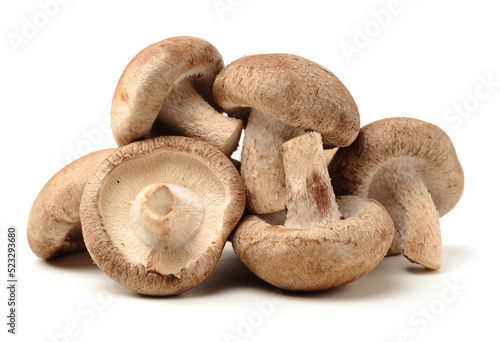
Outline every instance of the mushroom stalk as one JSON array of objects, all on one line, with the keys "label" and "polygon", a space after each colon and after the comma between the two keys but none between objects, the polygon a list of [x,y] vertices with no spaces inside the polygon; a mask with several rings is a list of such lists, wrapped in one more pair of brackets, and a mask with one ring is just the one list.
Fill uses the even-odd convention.
[{"label": "mushroom stalk", "polygon": [[192,191],[184,187],[173,184],[155,183],[147,186],[137,195],[130,208],[129,217],[136,234],[138,238],[153,249],[158,251],[173,250],[179,249],[189,242],[198,232],[201,228],[205,213],[205,206],[202,198]]},{"label": "mushroom stalk", "polygon": [[258,214],[265,214],[285,210],[286,194],[284,179],[284,171],[282,161],[280,148],[283,143],[305,132],[303,129],[296,128],[281,121],[256,109],[252,109],[245,132],[241,160],[241,171],[242,177],[247,188],[247,199],[251,212]]},{"label": "mushroom stalk", "polygon": [[188,81],[184,81],[172,88],[163,103],[157,119],[150,135],[179,135],[191,137],[201,140],[214,146],[229,157],[237,148],[242,129],[242,121],[234,118],[228,117],[217,111],[208,103],[204,99],[192,86],[183,84]]},{"label": "mushroom stalk", "polygon": [[291,139],[283,144],[281,150],[282,154],[286,186],[286,203],[287,211],[285,227],[306,229],[315,227],[330,226],[341,219],[341,214],[338,208],[328,172],[326,161],[322,145],[322,139],[320,133],[314,132]]},{"label": "mushroom stalk", "polygon": [[442,261],[442,246],[439,219],[440,215],[426,186],[422,180],[417,167],[410,162],[408,158],[400,158],[387,163],[379,169],[373,179],[369,189],[368,197],[373,198],[383,204],[390,213],[395,225],[395,232],[393,241],[388,253],[388,255],[402,253],[411,261],[432,269],[439,269]]}]

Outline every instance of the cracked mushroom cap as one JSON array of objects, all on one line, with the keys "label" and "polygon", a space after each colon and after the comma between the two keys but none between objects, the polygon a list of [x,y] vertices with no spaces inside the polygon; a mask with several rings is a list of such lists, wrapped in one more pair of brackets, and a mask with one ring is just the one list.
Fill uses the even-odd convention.
[{"label": "cracked mushroom cap", "polygon": [[337,146],[348,146],[357,136],[360,126],[360,120],[357,106],[349,91],[333,73],[321,65],[302,57],[291,54],[277,53],[249,55],[238,59],[226,66],[217,77],[214,83],[213,92],[215,101],[224,111],[230,115],[240,116],[251,108],[276,118],[294,127],[321,133],[328,141]]},{"label": "cracked mushroom cap", "polygon": [[88,180],[101,162],[116,149],[112,148],[94,152],[83,156],[67,165],[56,173],[44,186],[33,203],[27,222],[27,237],[30,248],[40,258],[48,259],[65,254],[85,250],[81,229],[79,208],[84,188]]},{"label": "cracked mushroom cap", "polygon": [[213,145],[228,155],[236,149],[242,128],[242,121],[226,117],[213,108],[212,87],[214,79],[224,66],[222,57],[217,49],[208,42],[200,38],[187,36],[180,36],[166,39],[148,46],[138,53],[128,64],[119,80],[113,97],[111,113],[111,124],[113,135],[118,146],[123,146],[134,141],[165,135],[179,135],[197,138]]},{"label": "cracked mushroom cap", "polygon": [[459,201],[464,189],[464,174],[451,140],[439,127],[421,120],[403,117],[396,117],[379,120],[362,127],[356,141],[348,147],[339,148],[329,166],[333,188],[338,195],[354,195],[374,198],[383,204],[392,215],[396,229],[395,236],[389,254],[396,254],[401,252],[412,261],[433,269],[440,268],[442,251],[439,218],[449,212]]},{"label": "cracked mushroom cap", "polygon": [[85,189],[81,206],[83,236],[89,252],[96,264],[110,277],[125,287],[142,294],[158,296],[176,294],[189,290],[203,281],[211,272],[220,258],[225,242],[242,215],[245,205],[244,189],[240,175],[227,157],[211,145],[191,138],[170,136],[154,138],[133,143],[120,148],[103,163]]}]

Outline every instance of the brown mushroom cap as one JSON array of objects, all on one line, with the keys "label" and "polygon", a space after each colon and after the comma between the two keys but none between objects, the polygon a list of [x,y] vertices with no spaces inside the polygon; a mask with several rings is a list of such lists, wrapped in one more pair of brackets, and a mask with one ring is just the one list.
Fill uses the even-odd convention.
[{"label": "brown mushroom cap", "polygon": [[255,275],[278,288],[295,291],[316,291],[329,289],[350,283],[369,273],[383,259],[392,240],[393,228],[392,220],[383,206],[374,200],[351,196],[336,197],[339,209],[345,218],[328,227],[320,227],[304,229],[283,227],[284,221],[278,213],[265,215],[250,215],[245,217],[235,230],[232,240],[234,251],[242,261]]},{"label": "brown mushroom cap", "polygon": [[247,198],[250,212],[261,214],[283,210],[285,206],[285,196],[283,170],[279,155],[279,149],[282,143],[307,131],[317,131],[332,144],[338,146],[347,146],[356,138],[360,124],[358,109],[350,93],[335,75],[324,67],[305,58],[290,54],[257,54],[243,57],[230,63],[216,78],[213,89],[214,100],[230,116],[243,117],[250,112],[243,143],[241,172],[247,189]]},{"label": "brown mushroom cap", "polygon": [[130,61],[119,80],[113,97],[111,115],[111,127],[118,146],[123,146],[134,141],[164,135],[182,135],[198,138],[212,144],[229,155],[237,146],[242,127],[241,121],[223,116],[210,105],[213,101],[211,92],[214,79],[224,66],[222,57],[217,49],[208,42],[200,38],[185,36],[167,38],[145,48]]},{"label": "brown mushroom cap", "polygon": [[[384,204],[393,217],[396,227],[395,240],[389,254],[402,252],[402,240],[414,240],[403,253],[412,260],[431,268],[439,268],[441,261],[441,244],[438,218],[449,212],[458,202],[463,192],[464,184],[464,174],[450,138],[439,127],[417,119],[399,117],[379,120],[362,127],[356,141],[348,147],[338,149],[329,167],[333,187],[337,195],[354,195],[374,198]],[[428,254],[418,256],[416,261],[406,253],[415,254]],[[400,236],[408,233],[413,235],[412,239]]]},{"label": "brown mushroom cap", "polygon": [[369,272],[383,259],[392,241],[394,228],[390,215],[382,205],[374,200],[350,196],[335,199],[328,172],[320,135],[316,131],[292,139],[282,145],[282,154],[286,177],[287,211],[269,214],[248,216],[237,226],[232,240],[234,249],[239,258],[258,276],[271,284],[283,289],[298,291],[310,291],[323,290],[352,282]]},{"label": "brown mushroom cap", "polygon": [[441,217],[449,212],[458,202],[463,192],[464,184],[464,174],[452,142],[446,133],[437,126],[418,119],[402,117],[394,117],[376,121],[362,127],[356,140],[351,146],[338,149],[329,168],[335,192],[339,195],[350,195],[367,196],[373,178],[379,169],[387,162],[397,158],[406,157],[408,162],[413,163],[418,170],[428,189]]},{"label": "brown mushroom cap", "polygon": [[81,229],[79,209],[83,191],[86,183],[101,162],[116,149],[112,148],[98,151],[85,155],[67,165],[56,173],[44,186],[33,203],[27,222],[27,237],[30,248],[40,258],[49,259],[59,255],[85,250]]},{"label": "brown mushroom cap", "polygon": [[240,176],[230,160],[222,153],[211,145],[191,138],[170,136],[154,138],[133,143],[120,148],[103,163],[85,189],[81,206],[83,236],[89,252],[97,265],[109,276],[122,285],[141,294],[161,296],[177,294],[188,290],[202,282],[210,273],[218,261],[227,238],[242,215],[245,205],[244,187]]},{"label": "brown mushroom cap", "polygon": [[276,53],[278,54],[261,54],[245,56],[234,61],[221,71],[214,82],[213,91],[214,99],[219,106],[230,115],[234,113],[241,113],[242,108],[253,108],[272,116],[292,126],[321,133],[333,144],[337,146],[347,146],[356,138],[360,125],[358,109],[349,91],[333,73],[321,65],[302,57],[290,54]]}]

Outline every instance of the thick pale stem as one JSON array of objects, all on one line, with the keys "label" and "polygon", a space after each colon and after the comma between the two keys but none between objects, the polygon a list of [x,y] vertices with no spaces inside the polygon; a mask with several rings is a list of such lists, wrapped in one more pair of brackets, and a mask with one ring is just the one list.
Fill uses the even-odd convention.
[{"label": "thick pale stem", "polygon": [[247,189],[247,202],[252,213],[259,214],[271,213],[285,209],[286,193],[284,179],[284,173],[280,149],[282,144],[292,138],[304,133],[304,130],[296,128],[257,110],[252,109],[245,132],[241,160],[241,173]]},{"label": "thick pale stem", "polygon": [[205,214],[205,206],[202,198],[192,191],[184,187],[173,184],[154,183],[147,186],[137,195],[130,208],[129,216],[132,227],[135,229],[135,233],[141,241],[155,250],[161,251],[166,250],[175,250],[182,247],[192,239],[198,232],[201,229]]},{"label": "thick pale stem", "polygon": [[388,163],[379,170],[373,179],[370,187],[368,196],[377,200],[384,205],[391,215],[395,225],[394,239],[388,254],[395,254],[402,253],[410,260],[431,269],[439,269],[442,261],[442,246],[439,219],[439,214],[428,190],[421,178],[417,166],[409,158],[401,158]]},{"label": "thick pale stem", "polygon": [[180,135],[195,138],[211,144],[228,156],[237,149],[242,130],[242,121],[238,119],[225,116],[217,111],[208,103],[203,98],[186,80],[173,87],[167,96],[164,101],[153,130],[152,134],[161,135]]},{"label": "thick pale stem", "polygon": [[328,172],[327,165],[322,145],[322,139],[319,133],[313,132],[292,139],[281,146],[286,185],[286,200],[287,214],[284,226],[294,228],[309,228],[325,226],[329,226],[340,220],[341,215],[338,208]]}]

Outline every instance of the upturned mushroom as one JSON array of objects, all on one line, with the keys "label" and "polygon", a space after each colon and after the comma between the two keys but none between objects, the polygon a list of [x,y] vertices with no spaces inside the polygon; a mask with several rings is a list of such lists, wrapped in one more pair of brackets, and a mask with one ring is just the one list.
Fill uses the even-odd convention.
[{"label": "upturned mushroom", "polygon": [[442,245],[439,218],[449,212],[458,202],[463,192],[464,184],[464,174],[452,142],[445,132],[435,125],[412,118],[398,117],[375,121],[362,128],[356,141],[350,146],[338,150],[329,166],[333,187],[338,195],[353,195],[374,198],[384,205],[390,213],[395,225],[394,240],[388,254],[397,254],[402,252],[409,260],[431,269],[440,269],[442,262]]},{"label": "upturned mushroom", "polygon": [[352,196],[335,197],[330,181],[320,135],[315,132],[294,138],[282,145],[282,150],[286,184],[286,211],[260,215],[247,215],[235,229],[232,239],[233,248],[240,259],[255,275],[278,288],[295,291],[317,291],[339,286],[352,282],[367,274],[383,259],[392,241],[394,226],[390,216],[383,206],[374,200]]},{"label": "upturned mushroom", "polygon": [[307,59],[289,54],[261,54],[242,57],[232,62],[218,74],[214,83],[213,92],[215,101],[228,115],[244,118],[249,115],[245,131],[241,157],[241,172],[247,191],[247,201],[250,211],[257,214],[263,214],[279,211],[285,208],[285,196],[284,173],[280,153],[281,144],[290,139],[307,131],[317,131],[323,135],[328,145],[347,146],[356,138],[360,123],[358,109],[351,95],[347,89],[334,74],[322,66]]},{"label": "upturned mushroom", "polygon": [[79,208],[85,185],[99,164],[116,149],[111,148],[98,151],[82,156],[61,169],[46,183],[37,196],[31,208],[27,223],[27,240],[32,251],[40,258],[47,259],[74,252],[85,250],[85,246],[82,235]]},{"label": "upturned mushroom", "polygon": [[211,144],[229,156],[237,148],[242,129],[242,121],[225,116],[213,108],[212,87],[215,77],[224,67],[223,60],[218,50],[208,42],[200,38],[185,36],[179,36],[166,39],[150,45],[137,54],[126,67],[118,83],[113,97],[111,113],[111,124],[113,135],[119,147],[135,141],[162,135],[178,135],[196,138]]},{"label": "upturned mushroom", "polygon": [[241,177],[229,159],[213,146],[195,139],[177,136],[154,138],[132,143],[120,148],[104,162],[87,184],[82,198],[81,209],[83,237],[89,252],[95,263],[110,277],[125,287],[142,294],[157,296],[172,295],[186,291],[201,283],[211,272],[220,258],[225,242],[242,215],[245,205],[245,194]]}]

